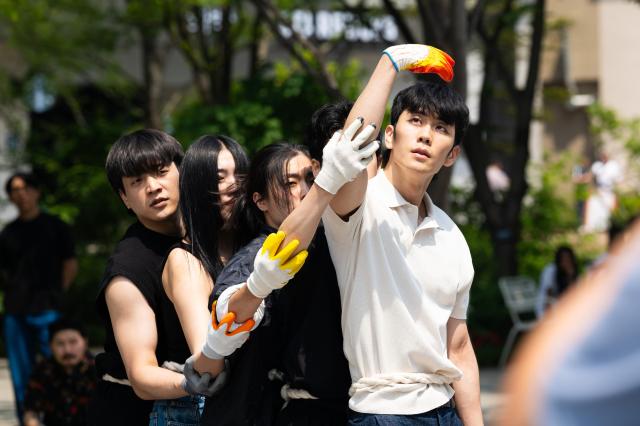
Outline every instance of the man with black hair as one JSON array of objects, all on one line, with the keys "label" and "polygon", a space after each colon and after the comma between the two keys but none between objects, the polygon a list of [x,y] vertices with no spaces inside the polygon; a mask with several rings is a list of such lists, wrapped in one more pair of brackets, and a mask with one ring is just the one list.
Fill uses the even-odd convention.
[{"label": "man with black hair", "polygon": [[169,249],[180,241],[182,233],[178,215],[179,192],[179,167],[184,154],[181,145],[172,137],[164,132],[149,129],[136,131],[119,138],[110,149],[106,162],[106,173],[111,185],[125,206],[136,216],[137,220],[125,233],[108,262],[97,297],[97,309],[104,322],[106,330],[105,352],[97,355],[96,364],[100,380],[90,407],[89,425],[136,425],[147,424],[154,399],[173,399],[200,393],[205,389],[196,389],[186,381],[184,375],[159,366],[166,358],[163,336],[169,331],[165,327],[180,327],[180,324],[169,324],[163,321],[160,310],[164,293],[161,278],[163,263]]},{"label": "man with black hair", "polygon": [[[384,130],[384,142],[388,150],[383,171],[369,181],[363,176],[343,187],[322,216],[341,291],[343,312],[342,323],[346,355],[349,360],[352,380],[350,405],[353,424],[418,424],[436,421],[444,425],[482,424],[479,396],[478,368],[465,322],[470,288],[474,274],[469,250],[463,235],[449,217],[432,203],[426,191],[433,178],[442,167],[452,166],[460,151],[460,144],[468,123],[468,110],[462,98],[447,85],[431,83],[418,83],[398,93],[392,105],[391,122]],[[383,97],[388,96],[393,80],[383,76],[376,81],[375,94],[365,89],[351,113],[367,117],[381,117],[384,109]],[[404,69],[402,64],[420,51],[409,46],[393,46],[385,51],[391,63],[381,60],[381,73],[386,68]]]},{"label": "man with black hair", "polygon": [[48,340],[48,326],[59,317],[63,293],[75,279],[77,268],[73,239],[69,227],[59,219],[39,209],[40,192],[38,183],[34,175],[27,173],[16,173],[7,180],[5,188],[10,201],[17,207],[19,216],[5,227],[0,234],[0,269],[3,274],[5,292],[4,305],[5,314],[4,323],[5,344],[14,391],[18,418],[22,418],[22,406],[26,384],[38,353],[46,357],[50,355]]},{"label": "man with black hair", "polygon": [[[309,244],[321,216],[338,279],[341,297],[344,348],[353,382],[350,389],[350,424],[421,424],[470,425],[482,424],[478,368],[465,321],[473,270],[469,249],[462,234],[449,217],[432,203],[425,191],[440,168],[453,165],[460,151],[460,144],[468,123],[468,110],[462,98],[445,84],[419,83],[400,92],[393,101],[391,123],[384,130],[384,142],[388,150],[385,168],[372,179],[362,172],[345,184],[344,178],[352,167],[338,166],[340,158],[349,157],[363,163],[352,153],[370,141],[371,128],[381,125],[386,103],[398,71],[434,72],[447,82],[453,78],[453,59],[429,45],[394,45],[385,50],[369,81],[349,114],[347,129],[334,135],[324,151],[322,169],[302,203],[280,226],[290,240],[297,239],[302,249]],[[354,140],[354,125],[370,123]],[[367,132],[365,141],[358,137]]]},{"label": "man with black hair", "polygon": [[88,350],[88,342],[85,332],[80,323],[66,318],[61,318],[49,326],[49,343],[53,357],[42,360],[34,369],[27,386],[24,408],[25,413],[23,418],[25,426],[77,426],[86,425],[87,408],[91,395],[95,388],[97,380],[93,357]]}]

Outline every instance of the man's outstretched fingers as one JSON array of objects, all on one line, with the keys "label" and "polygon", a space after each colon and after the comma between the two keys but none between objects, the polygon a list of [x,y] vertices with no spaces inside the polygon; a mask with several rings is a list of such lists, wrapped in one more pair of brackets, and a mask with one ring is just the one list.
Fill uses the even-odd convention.
[{"label": "man's outstretched fingers", "polygon": [[372,157],[378,149],[380,144],[378,140],[374,141],[373,141],[369,144],[363,148],[358,151],[359,157],[362,159],[364,159]]},{"label": "man's outstretched fingers", "polygon": [[351,140],[356,133],[358,129],[363,125],[364,120],[362,117],[358,117],[345,129],[343,135],[348,139],[346,140]]},{"label": "man's outstretched fingers", "polygon": [[351,143],[354,150],[358,150],[362,144],[366,143],[374,132],[375,132],[376,128],[375,124],[371,123],[366,127],[355,137]]}]

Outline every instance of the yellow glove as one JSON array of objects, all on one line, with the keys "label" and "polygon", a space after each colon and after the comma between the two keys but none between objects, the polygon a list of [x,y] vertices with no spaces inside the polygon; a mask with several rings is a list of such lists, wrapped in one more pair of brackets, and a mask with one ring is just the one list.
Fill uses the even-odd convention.
[{"label": "yellow glove", "polygon": [[273,290],[282,288],[300,269],[304,264],[308,254],[305,249],[292,257],[291,256],[299,244],[299,240],[293,240],[281,249],[280,246],[286,236],[283,231],[279,231],[275,234],[270,234],[265,240],[261,249],[256,256],[254,263],[254,269],[247,281],[247,287],[254,296],[265,299]]},{"label": "yellow glove", "polygon": [[387,55],[395,67],[396,71],[407,70],[413,73],[434,73],[438,75],[445,81],[450,82],[453,78],[453,67],[456,63],[448,54],[441,50],[431,46],[418,44],[405,44],[392,46],[382,52]]}]

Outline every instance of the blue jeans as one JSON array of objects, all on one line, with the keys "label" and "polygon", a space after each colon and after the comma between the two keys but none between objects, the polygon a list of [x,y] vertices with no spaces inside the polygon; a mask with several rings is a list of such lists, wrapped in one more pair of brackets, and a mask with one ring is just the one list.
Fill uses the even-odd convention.
[{"label": "blue jeans", "polygon": [[150,419],[149,426],[198,426],[200,422],[205,400],[204,396],[186,396],[181,398],[169,400],[158,400],[154,402],[153,408],[150,414]]},{"label": "blue jeans", "polygon": [[5,314],[4,321],[4,332],[7,356],[15,398],[18,418],[22,420],[22,407],[24,400],[26,388],[37,353],[45,357],[51,357],[48,327],[61,316],[57,311],[46,311],[39,314],[21,315]]},{"label": "blue jeans", "polygon": [[439,426],[464,426],[455,409],[449,406],[442,406],[424,413],[409,415],[392,415],[368,414],[351,411],[348,424],[351,426]]}]

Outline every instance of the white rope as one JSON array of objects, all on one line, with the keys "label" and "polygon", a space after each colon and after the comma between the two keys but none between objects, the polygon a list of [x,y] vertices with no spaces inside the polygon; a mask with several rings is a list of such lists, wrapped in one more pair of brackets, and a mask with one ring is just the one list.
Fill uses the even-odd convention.
[{"label": "white rope", "polygon": [[184,364],[181,364],[177,362],[171,361],[164,361],[161,367],[177,373],[183,374],[184,370]]},{"label": "white rope", "polygon": [[[289,384],[284,384],[281,389],[280,395],[286,403],[291,400],[310,399],[319,399],[314,396],[304,389],[291,388]],[[270,381],[284,381],[284,373],[276,369],[273,369],[268,372],[268,377]]]},{"label": "white rope", "polygon": [[410,392],[416,387],[408,386],[396,386],[403,385],[422,384],[426,385],[437,384],[450,384],[452,380],[449,378],[439,374],[413,373],[397,373],[395,374],[384,374],[361,378],[356,382],[352,384],[349,391],[350,397],[357,392],[367,391],[365,392],[373,392],[379,388],[384,387],[393,387],[400,391]]},{"label": "white rope", "polygon": [[104,374],[102,377],[102,380],[122,385],[131,386],[131,383],[126,379],[118,379],[108,374]]},{"label": "white rope", "polygon": [[281,389],[281,397],[286,401],[292,400],[309,399],[319,399],[314,396],[304,389],[291,388],[289,384],[284,384]]}]

